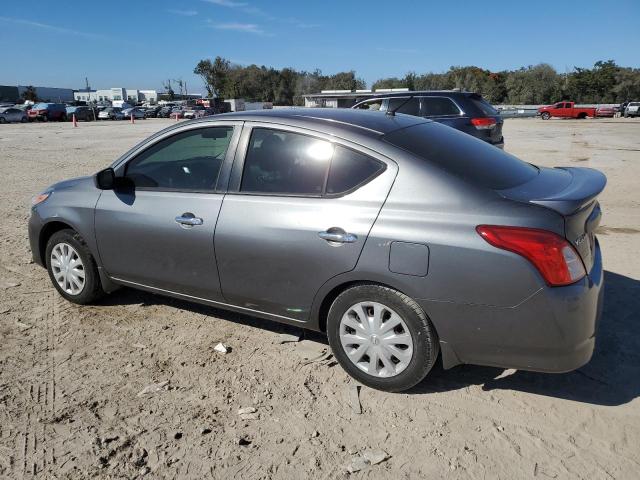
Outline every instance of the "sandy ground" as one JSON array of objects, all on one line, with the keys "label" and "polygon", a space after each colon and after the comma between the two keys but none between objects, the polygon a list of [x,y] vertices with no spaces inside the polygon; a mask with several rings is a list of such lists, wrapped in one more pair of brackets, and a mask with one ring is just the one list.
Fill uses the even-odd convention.
[{"label": "sandy ground", "polygon": [[[0,131],[0,319],[0,477],[7,478],[261,478],[483,478],[640,479],[640,217],[638,183],[640,176],[640,122],[624,119],[579,121],[516,119],[505,122],[507,150],[531,162],[546,165],[576,165],[600,168],[610,181],[601,199],[604,215],[600,238],[604,250],[607,290],[597,349],[592,361],[578,371],[560,376],[464,365],[445,372],[438,366],[424,382],[407,394],[389,394],[363,388],[359,391],[362,413],[354,402],[354,384],[331,357],[308,362],[328,349],[322,336],[261,320],[124,289],[95,306],[79,308],[62,300],[54,291],[44,270],[31,263],[26,228],[30,196],[55,181],[97,171],[138,141],[170,122],[161,120],[83,124],[74,129],[70,124],[1,125]],[[347,470],[362,452],[373,453],[382,449],[390,458],[350,475]],[[304,333],[300,343],[281,343],[282,334]],[[212,348],[221,340],[233,348],[224,356]],[[246,406],[257,410],[241,417],[237,410]]]}]

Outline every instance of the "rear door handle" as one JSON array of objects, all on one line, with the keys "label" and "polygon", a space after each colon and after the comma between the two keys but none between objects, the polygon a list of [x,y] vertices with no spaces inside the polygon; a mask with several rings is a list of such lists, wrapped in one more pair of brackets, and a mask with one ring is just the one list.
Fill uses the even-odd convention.
[{"label": "rear door handle", "polygon": [[179,224],[187,226],[198,226],[203,224],[203,218],[195,217],[194,213],[186,212],[180,216],[176,216],[175,221]]},{"label": "rear door handle", "polygon": [[332,229],[329,231],[318,232],[318,236],[323,239],[330,242],[343,243],[353,243],[357,241],[357,237],[355,234],[347,233],[343,231],[331,231]]}]

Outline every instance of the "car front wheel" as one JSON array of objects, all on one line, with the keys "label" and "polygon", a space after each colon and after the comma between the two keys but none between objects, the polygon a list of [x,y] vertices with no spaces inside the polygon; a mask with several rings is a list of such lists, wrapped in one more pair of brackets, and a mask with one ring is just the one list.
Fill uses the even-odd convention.
[{"label": "car front wheel", "polygon": [[53,285],[64,298],[74,303],[81,304],[88,304],[93,302],[104,294],[95,261],[84,241],[80,235],[71,229],[65,229],[55,233],[49,238],[46,248],[46,263],[48,272]]},{"label": "car front wheel", "polygon": [[393,392],[403,391],[412,387],[425,378],[435,363],[439,352],[439,346],[435,329],[419,305],[409,297],[393,289],[379,285],[365,284],[350,288],[339,295],[330,308],[327,320],[327,327],[329,342],[336,358],[344,369],[356,380],[372,388]]},{"label": "car front wheel", "polygon": [[543,112],[541,116],[542,119],[544,120],[548,120],[551,116],[548,112]]}]

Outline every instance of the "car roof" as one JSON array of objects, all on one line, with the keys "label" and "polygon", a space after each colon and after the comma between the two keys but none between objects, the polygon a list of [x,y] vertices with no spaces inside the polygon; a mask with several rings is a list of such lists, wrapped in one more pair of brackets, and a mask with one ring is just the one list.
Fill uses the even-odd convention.
[{"label": "car roof", "polygon": [[260,110],[220,114],[213,117],[205,117],[201,122],[226,119],[231,120],[267,122],[304,127],[321,130],[338,127],[371,135],[380,136],[396,130],[431,121],[424,118],[401,114],[389,115],[382,112],[378,112],[348,109],[326,108],[284,108],[282,109]]},{"label": "car roof", "polygon": [[372,92],[370,96],[363,97],[362,101],[369,100],[375,98],[407,97],[422,96],[446,96],[456,98],[466,98],[474,96],[479,97],[479,94],[472,92],[468,92],[444,90],[425,90],[421,91],[406,91],[384,92]]}]

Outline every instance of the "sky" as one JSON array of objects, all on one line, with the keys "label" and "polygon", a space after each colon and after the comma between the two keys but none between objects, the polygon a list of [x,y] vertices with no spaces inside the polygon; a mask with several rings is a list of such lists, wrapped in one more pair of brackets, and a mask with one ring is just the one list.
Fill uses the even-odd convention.
[{"label": "sky", "polygon": [[474,65],[496,71],[547,62],[563,73],[576,66],[589,67],[599,60],[613,59],[622,66],[640,67],[640,0],[466,1],[316,1],[294,0],[272,1],[242,0],[119,0],[100,1],[50,0],[2,0],[0,11],[0,85],[28,85],[82,89],[87,76],[92,88],[118,87],[162,90],[162,80],[182,78],[191,93],[203,92],[202,82],[192,71],[199,60],[219,55],[241,65],[253,64],[312,71],[318,67],[325,75],[352,69],[369,84],[382,77],[401,76],[410,71],[421,73],[446,71],[451,65]]}]

